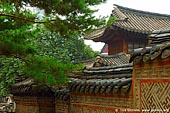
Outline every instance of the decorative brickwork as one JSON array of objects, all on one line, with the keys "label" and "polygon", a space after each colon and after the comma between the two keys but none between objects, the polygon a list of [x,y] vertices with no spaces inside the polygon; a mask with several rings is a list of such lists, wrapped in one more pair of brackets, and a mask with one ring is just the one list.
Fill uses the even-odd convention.
[{"label": "decorative brickwork", "polygon": [[134,65],[133,75],[134,93],[134,99],[133,104],[135,109],[140,109],[141,112],[147,112],[145,113],[153,112],[157,113],[159,112],[163,112],[168,113],[170,109],[170,90],[169,92],[170,86],[170,74],[169,76],[170,70],[170,63],[169,59],[163,59],[163,60],[158,57],[158,58],[151,62],[136,64],[138,65]]},{"label": "decorative brickwork", "polygon": [[148,81],[143,80],[142,82],[141,80],[141,110],[147,112],[154,112],[152,111],[159,112],[169,112],[170,104],[170,79],[169,81],[167,80],[158,80],[154,81],[150,80],[151,81],[146,80]]}]

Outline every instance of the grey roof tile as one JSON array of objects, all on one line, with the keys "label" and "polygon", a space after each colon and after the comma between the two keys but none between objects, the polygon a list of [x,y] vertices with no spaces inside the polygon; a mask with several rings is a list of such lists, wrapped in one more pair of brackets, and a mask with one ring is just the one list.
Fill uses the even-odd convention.
[{"label": "grey roof tile", "polygon": [[115,66],[108,66],[104,67],[92,68],[83,69],[85,70],[83,71],[85,75],[85,76],[89,76],[98,74],[99,76],[99,74],[102,75],[106,76],[107,75],[112,74],[114,77],[114,75],[123,74],[131,74],[131,73],[133,69],[132,64],[123,64],[125,65]]},{"label": "grey roof tile", "polygon": [[150,44],[151,46],[164,43],[166,42],[170,42],[170,30],[156,30],[158,31],[154,31],[149,37],[149,40],[152,42]]},{"label": "grey roof tile", "polygon": [[55,93],[55,98],[59,100],[66,101],[68,101],[70,98],[70,93],[69,89],[63,89],[61,90],[57,90]]},{"label": "grey roof tile", "polygon": [[33,79],[29,78],[27,79],[26,79],[20,82],[14,84],[10,86],[10,93],[12,93],[14,95],[31,95],[29,96],[33,95],[36,96],[34,95],[39,96],[46,96],[44,95],[49,96],[53,96],[54,92],[49,88],[51,87],[48,87],[48,86],[44,84],[45,85],[40,85],[36,83]]},{"label": "grey roof tile", "polygon": [[124,7],[117,5],[115,5],[116,7],[111,14],[116,16],[118,20],[122,18],[117,17],[117,15],[121,12],[122,15],[123,13],[125,17],[128,18],[127,20],[119,22],[119,21],[114,22],[113,25],[114,26],[121,27],[119,28],[125,29],[129,29],[131,31],[147,33],[151,32],[155,30],[166,30],[170,28],[170,15],[166,15],[154,13],[150,13],[150,12],[136,10]]},{"label": "grey roof tile", "polygon": [[133,53],[132,55],[131,53],[131,58],[130,62],[134,61],[132,62],[135,64],[137,64],[141,62],[148,62],[158,58],[166,59],[164,58],[170,58],[170,42],[165,42],[163,43],[159,43],[161,44],[154,45],[148,48],[147,52],[143,52],[145,53],[142,52],[146,50],[146,48],[141,49],[139,50],[140,49],[135,49]]},{"label": "grey roof tile", "polygon": [[129,62],[129,58],[131,58],[127,55],[129,54],[123,53],[117,53],[119,54],[111,55],[105,55],[101,54],[96,57],[96,59],[93,64],[93,67],[100,67],[113,66],[117,66],[127,64]]},{"label": "grey roof tile", "polygon": [[[113,79],[101,79],[85,80],[80,80],[83,82],[78,82],[80,83],[75,85],[77,86],[76,89],[74,86],[75,82],[73,82],[70,89],[73,89],[69,91],[72,91],[70,92],[85,93],[85,94],[88,93],[92,94],[96,93],[103,94],[105,93],[110,94],[115,93],[113,94],[117,93],[116,94],[121,92],[121,90],[125,92],[122,93],[128,93],[128,90],[132,82],[132,78],[117,78]],[[90,84],[83,84],[86,83],[85,82]],[[84,85],[84,88],[79,88],[82,87],[83,87]],[[73,86],[74,88],[72,88]]]},{"label": "grey roof tile", "polygon": [[161,30],[168,31],[170,28],[170,15],[169,15],[154,13],[143,11],[133,9],[124,7],[118,5],[114,5],[116,6],[112,12],[112,16],[113,14],[115,16],[117,20],[113,23],[111,27],[110,27],[99,29],[86,36],[85,39],[90,39],[95,41],[99,41],[98,38],[104,37],[104,35],[110,32],[110,33],[114,34],[115,30],[117,28],[122,30],[136,32],[144,34],[149,34],[154,31],[155,31],[155,33],[159,32],[159,30]]}]

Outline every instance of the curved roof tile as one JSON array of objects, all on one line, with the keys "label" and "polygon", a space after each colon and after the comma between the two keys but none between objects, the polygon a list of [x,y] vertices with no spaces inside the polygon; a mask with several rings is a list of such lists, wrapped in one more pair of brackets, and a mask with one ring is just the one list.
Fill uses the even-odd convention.
[{"label": "curved roof tile", "polygon": [[[121,91],[126,94],[130,88],[131,86],[132,80],[131,76],[130,78],[123,78],[107,79],[101,79],[85,80],[81,80],[81,83],[80,80],[78,84],[75,83],[77,82],[73,82],[70,89],[73,89],[69,91],[72,91],[70,92],[84,93],[88,93],[92,94],[97,93],[103,94],[105,93],[110,94],[115,93],[113,94],[117,93],[115,94],[121,93]],[[91,84],[86,84],[86,83],[90,83]],[[78,86],[76,87],[73,86]]]},{"label": "curved roof tile", "polygon": [[150,61],[155,59],[159,57],[160,55],[160,58],[164,59],[165,58],[170,57],[170,30],[156,30],[158,31],[154,31],[150,36],[151,44],[150,42],[151,47],[147,47],[143,48],[135,49],[131,55],[130,62],[134,61],[132,62],[135,64],[137,64],[143,61],[144,62]]},{"label": "curved roof tile", "polygon": [[100,41],[96,39],[106,36],[104,35],[110,32],[114,34],[115,28],[119,28],[128,31],[136,32],[144,34],[148,34],[155,30],[165,30],[170,29],[170,15],[161,14],[148,12],[144,11],[137,10],[125,7],[120,6],[118,5],[114,5],[116,6],[112,12],[112,15],[116,17],[116,21],[113,23],[111,27],[99,29],[86,36],[85,35],[85,39],[90,39],[96,41]]},{"label": "curved roof tile", "polygon": [[59,100],[66,101],[68,101],[70,97],[70,93],[69,89],[65,89],[61,90],[57,90],[55,93],[55,98]]},{"label": "curved roof tile", "polygon": [[36,83],[35,80],[32,79],[32,78],[28,78],[20,82],[14,84],[10,86],[10,93],[12,93],[14,95],[32,95],[45,96],[43,95],[49,96],[53,96],[53,94],[54,92],[46,85],[45,84],[41,85]]},{"label": "curved roof tile", "polygon": [[[141,33],[147,33],[151,32],[155,30],[165,30],[170,29],[170,15],[166,15],[155,13],[148,12],[144,11],[141,11],[124,7],[118,5],[114,5],[117,7],[112,11],[112,15],[115,15],[117,19],[117,21],[113,23],[113,26],[115,26],[119,27],[123,29],[137,32]],[[121,13],[121,15],[124,14],[124,16],[129,19],[127,19],[123,21],[118,21],[121,20],[123,19],[117,16],[118,15]],[[117,10],[118,8],[119,10],[119,11]]]}]

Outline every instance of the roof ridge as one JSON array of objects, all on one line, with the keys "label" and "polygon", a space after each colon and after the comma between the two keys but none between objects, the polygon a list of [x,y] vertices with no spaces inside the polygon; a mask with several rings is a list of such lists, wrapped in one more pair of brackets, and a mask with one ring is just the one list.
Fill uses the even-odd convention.
[{"label": "roof ridge", "polygon": [[123,13],[119,10],[120,9],[116,7],[114,10],[115,10],[116,13],[117,11],[117,16],[118,16],[120,20],[125,20],[129,18],[125,17],[127,16],[123,14],[125,13]]},{"label": "roof ridge", "polygon": [[156,16],[160,18],[162,18],[169,17],[170,19],[170,15],[166,14],[154,13],[155,12],[144,11],[135,9],[122,6],[115,4],[113,5],[116,6],[121,12],[121,10],[125,10],[126,12],[130,11],[131,12],[139,13],[143,15],[152,16]]},{"label": "roof ridge", "polygon": [[105,58],[112,58],[117,57],[122,55],[126,55],[126,53],[122,52],[112,55],[109,55],[99,54],[100,57]]}]

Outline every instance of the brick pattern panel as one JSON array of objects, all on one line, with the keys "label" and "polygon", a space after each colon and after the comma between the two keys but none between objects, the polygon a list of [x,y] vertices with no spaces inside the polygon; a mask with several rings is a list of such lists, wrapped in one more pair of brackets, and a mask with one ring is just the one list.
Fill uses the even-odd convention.
[{"label": "brick pattern panel", "polygon": [[170,109],[170,81],[168,82],[154,82],[148,83],[150,82],[146,83],[144,82],[143,84],[141,81],[141,110],[147,112],[168,112]]},{"label": "brick pattern panel", "polygon": [[[165,105],[167,106],[170,106],[170,104],[168,104],[170,100],[170,96],[166,97],[165,94],[168,95],[169,91],[167,91],[168,87],[170,90],[169,85],[170,84],[164,81],[170,81],[170,63],[168,59],[164,60],[161,60],[157,59],[152,62],[140,64],[138,65],[134,65],[133,76],[134,91],[133,89],[134,100],[133,103],[134,109],[145,110],[147,111],[141,111],[144,112],[152,112],[147,110],[152,109],[154,109],[153,105],[160,104],[161,107],[163,103]],[[166,102],[162,103],[159,101],[165,101],[163,100],[158,100],[161,99],[159,95],[163,95],[161,97],[164,98],[166,98]],[[155,93],[154,91],[157,91],[162,94]],[[142,84],[142,81],[146,81],[144,82]],[[158,108],[154,108],[156,109],[158,110]],[[140,107],[143,106],[143,108]],[[148,81],[150,82],[145,82]],[[158,103],[153,103],[156,102]],[[159,92],[158,90],[159,88]],[[141,92],[142,90],[142,94]],[[157,105],[156,107],[158,107]],[[165,107],[164,109],[166,109]],[[160,111],[156,111],[158,112]],[[144,101],[141,101],[142,100]]]}]

